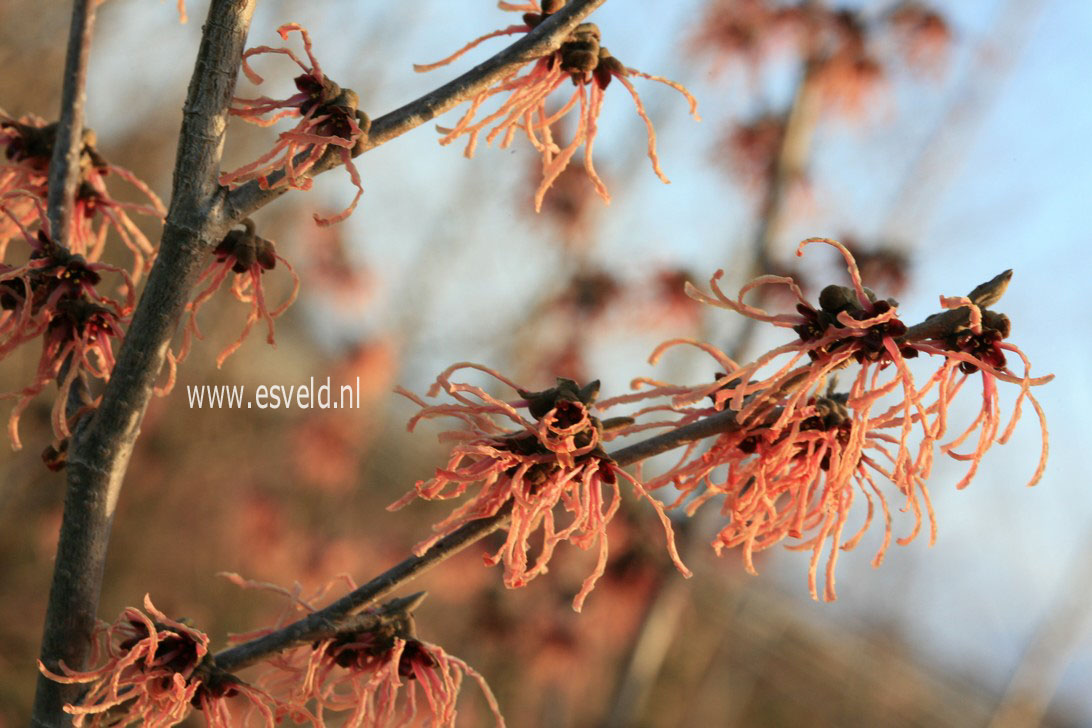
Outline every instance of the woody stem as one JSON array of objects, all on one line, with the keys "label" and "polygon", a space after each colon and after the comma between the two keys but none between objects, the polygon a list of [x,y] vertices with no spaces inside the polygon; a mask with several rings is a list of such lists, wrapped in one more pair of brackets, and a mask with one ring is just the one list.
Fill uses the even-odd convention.
[{"label": "woody stem", "polygon": [[[408,582],[507,525],[511,512],[511,502],[494,515],[467,523],[438,541],[421,555],[409,557],[328,606],[276,631],[218,653],[215,657],[217,668],[230,672],[252,665],[277,652],[330,636],[346,618],[361,611],[395,591]],[[628,466],[691,442],[733,431],[738,427],[736,410],[723,410],[683,426],[622,448],[609,455],[618,467]],[[775,392],[765,392],[762,397],[772,402],[800,385],[807,377],[800,375],[785,379]],[[923,335],[936,333],[931,319],[910,329]],[[938,314],[951,324],[963,308]],[[767,416],[775,418],[778,410],[774,409]],[[903,340],[912,340],[909,335]]]},{"label": "woody stem", "polygon": [[[59,673],[61,660],[72,669],[82,669],[90,649],[112,520],[126,469],[143,415],[194,278],[209,249],[224,236],[214,205],[220,190],[217,180],[224,129],[255,0],[212,0],[185,107],[171,205],[157,259],[120,350],[116,364],[97,410],[77,428],[70,442],[64,510],[42,640],[41,659],[46,668]],[[31,725],[53,727],[70,725],[70,718],[61,707],[78,699],[80,685],[63,685],[40,676]],[[78,172],[79,133],[66,132],[63,126],[58,133],[57,153],[64,148],[63,138],[69,133],[69,146],[77,144],[75,161],[68,159],[69,173]],[[90,8],[95,0],[76,0],[78,18],[81,7]],[[85,42],[85,30],[71,36]],[[51,179],[50,204],[52,212],[54,187]]]},{"label": "woody stem", "polygon": [[74,0],[63,79],[60,115],[57,123],[49,172],[47,205],[51,239],[55,244],[67,246],[71,235],[73,204],[80,178],[80,160],[82,145],[87,67],[97,0]]},{"label": "woody stem", "polygon": [[[236,671],[283,650],[330,636],[346,618],[363,610],[444,561],[496,531],[506,527],[511,511],[510,503],[493,516],[470,522],[443,538],[421,555],[409,557],[328,606],[274,632],[218,653],[215,657],[216,667],[228,671]],[[690,442],[732,430],[736,424],[736,412],[726,410],[673,430],[620,449],[610,455],[619,467],[633,464]]]}]

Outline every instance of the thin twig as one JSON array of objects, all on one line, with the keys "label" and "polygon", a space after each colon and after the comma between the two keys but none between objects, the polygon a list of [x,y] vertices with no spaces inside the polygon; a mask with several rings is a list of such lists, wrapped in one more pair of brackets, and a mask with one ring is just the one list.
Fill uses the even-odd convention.
[{"label": "thin twig", "polygon": [[[51,238],[57,245],[67,245],[70,237],[75,194],[79,181],[88,58],[97,0],[74,0],[65,63],[59,119],[55,129],[54,144],[49,173],[47,209]],[[72,599],[64,600],[56,609],[51,598],[40,656],[43,661],[55,669],[59,661],[82,666],[89,652],[90,644],[88,639],[95,622],[100,580],[77,572],[65,572],[73,586]],[[51,726],[67,721],[60,707],[79,695],[79,686],[62,685],[40,679],[32,717],[32,725]],[[83,391],[78,382],[72,389],[73,394]],[[84,503],[72,502],[72,506],[78,508]],[[83,639],[71,639],[75,635],[82,635]],[[69,360],[62,369],[74,364]],[[66,512],[70,505],[66,497]]]},{"label": "thin twig", "polygon": [[[517,41],[492,57],[443,86],[389,113],[373,119],[363,151],[372,149],[429,121],[466,100],[475,96],[530,62],[554,52],[584,18],[606,0],[573,0]],[[227,208],[234,219],[245,217],[287,191],[286,187],[264,190],[258,180],[253,180],[227,193]],[[328,155],[309,172],[310,177],[339,166],[341,162],[339,155]],[[265,186],[273,188],[284,172],[270,174]],[[306,149],[295,160],[301,164],[307,157]]]},{"label": "thin twig", "polygon": [[63,79],[60,114],[56,128],[51,162],[49,169],[48,198],[48,212],[51,240],[57,244],[67,246],[71,235],[73,204],[79,181],[86,94],[85,90],[90,46],[98,0],[74,0]]}]

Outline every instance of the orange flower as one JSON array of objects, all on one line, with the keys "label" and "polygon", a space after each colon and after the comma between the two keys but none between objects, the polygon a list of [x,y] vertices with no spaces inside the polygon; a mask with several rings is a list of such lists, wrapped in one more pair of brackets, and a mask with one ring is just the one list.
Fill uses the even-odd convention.
[{"label": "orange flower", "polygon": [[[955,459],[971,463],[967,473],[956,485],[960,489],[966,487],[974,476],[983,457],[995,442],[1005,444],[1011,436],[1020,417],[1024,400],[1030,401],[1037,415],[1041,433],[1041,448],[1039,462],[1028,484],[1035,485],[1044,473],[1049,451],[1049,435],[1044,412],[1029,388],[1049,383],[1054,375],[1035,378],[1030,377],[1030,361],[1023,351],[1004,340],[1009,336],[1011,327],[1007,316],[985,308],[991,301],[981,304],[975,303],[974,292],[968,297],[941,297],[940,301],[943,308],[967,310],[967,324],[939,338],[930,338],[914,343],[914,348],[921,352],[945,357],[945,362],[922,389],[923,397],[927,389],[935,384],[937,388],[935,402],[929,409],[937,413],[937,438],[943,437],[947,429],[946,408],[969,377],[978,373],[982,382],[982,403],[978,415],[964,431],[952,440],[940,446],[941,451]],[[1020,389],[1009,422],[998,437],[1001,419],[997,388],[998,381],[1020,385]],[[1008,369],[1004,351],[1016,354],[1023,362],[1024,372],[1020,376]],[[962,454],[956,450],[977,431],[978,437],[974,449]],[[1011,271],[1002,274],[1006,284]]]},{"label": "orange flower", "polygon": [[[504,583],[510,588],[521,587],[544,571],[558,543],[567,540],[585,551],[598,545],[598,562],[572,602],[577,612],[605,569],[608,553],[606,528],[620,506],[619,476],[629,481],[640,496],[651,502],[665,529],[669,554],[680,571],[689,576],[675,549],[672,528],[662,507],[637,480],[615,466],[600,444],[612,435],[588,410],[598,390],[598,381],[581,388],[571,380],[559,379],[556,387],[540,392],[527,392],[494,371],[475,364],[459,363],[442,372],[428,394],[435,397],[441,389],[457,401],[453,404],[429,405],[406,390],[397,390],[423,408],[408,424],[411,431],[421,419],[452,416],[463,421],[468,429],[443,433],[441,439],[455,442],[449,462],[429,481],[419,481],[411,492],[389,507],[395,511],[415,499],[448,499],[462,496],[472,484],[480,484],[479,492],[433,528],[436,534],[413,548],[419,556],[439,540],[468,522],[494,516],[509,504],[512,510],[505,543],[497,553],[485,558],[486,565],[504,564]],[[477,386],[451,381],[452,373],[467,368],[483,371],[519,393],[521,399],[510,402],[495,398]],[[529,555],[531,537],[541,529],[542,547],[532,565]],[[572,516],[567,524],[558,523],[556,512],[559,505]],[[518,411],[527,408],[530,420]]]},{"label": "orange flower", "polygon": [[224,698],[243,694],[265,718],[266,725],[273,726],[273,714],[267,704],[269,696],[227,675],[213,676],[206,668],[209,638],[203,633],[158,611],[146,595],[143,610],[128,607],[111,626],[100,622],[95,631],[92,664],[104,660],[100,666],[86,671],[73,670],[61,663],[61,674],[53,673],[39,661],[39,668],[43,675],[58,683],[87,685],[86,690],[78,703],[64,706],[65,712],[74,716],[73,725],[94,728],[139,722],[151,726],[171,726],[183,721],[195,706],[202,711],[207,725],[227,727],[230,723]]},{"label": "orange flower", "polygon": [[[688,446],[675,467],[647,483],[649,490],[671,485],[680,490],[673,507],[685,506],[689,514],[714,497],[726,496],[723,512],[730,519],[713,544],[717,551],[742,545],[747,569],[754,572],[753,553],[789,538],[802,539],[787,548],[812,550],[808,587],[817,599],[816,573],[825,543],[830,542],[824,597],[834,599],[834,571],[839,551],[853,548],[872,522],[877,499],[884,515],[885,537],[873,563],[878,566],[892,537],[892,513],[876,477],[891,482],[915,519],[911,533],[897,541],[902,545],[916,538],[927,514],[932,537],[937,529],[925,483],[932,469],[934,447],[948,434],[948,408],[968,377],[979,373],[983,381],[981,409],[969,426],[939,450],[971,466],[956,488],[966,487],[991,444],[1009,440],[1026,397],[1037,411],[1042,433],[1042,452],[1030,484],[1041,478],[1049,449],[1044,413],[1030,390],[1053,377],[1031,378],[1026,355],[1006,340],[1010,332],[1008,317],[985,308],[1001,298],[1011,270],[976,288],[968,296],[941,298],[943,312],[910,329],[898,319],[896,302],[880,299],[863,287],[855,261],[847,249],[836,241],[814,237],[800,244],[824,243],[837,249],[846,261],[851,287],[830,285],[821,292],[818,307],[811,306],[792,277],[765,275],[747,284],[733,300],[718,288],[719,271],[711,280],[712,296],[688,285],[687,292],[694,298],[794,332],[797,338],[742,366],[706,342],[684,339],[669,340],[653,351],[653,362],[669,348],[686,343],[711,355],[725,371],[711,383],[689,388],[642,378],[634,386],[652,385],[651,389],[605,401],[600,407],[669,396],[672,403],[647,406],[633,415],[670,411],[677,427],[728,408],[736,413],[731,427],[703,452],[697,442]],[[743,302],[747,292],[761,285],[785,285],[797,300],[796,313],[771,313]],[[996,381],[1020,385],[1011,420],[1002,432]],[[921,354],[941,356],[940,365],[922,386],[916,384],[907,360]],[[861,528],[847,538],[842,537],[857,492],[865,495],[869,511]],[[847,392],[834,394],[835,374],[858,365]],[[1025,372],[1018,376],[1006,368],[1006,352],[1021,356]],[[977,433],[977,444],[966,452],[960,447]]]},{"label": "orange flower", "polygon": [[[236,98],[230,113],[258,126],[270,126],[282,118],[299,118],[299,122],[293,129],[282,133],[272,149],[255,161],[232,172],[223,173],[219,179],[222,185],[237,186],[249,180],[258,180],[263,189],[289,188],[303,190],[311,189],[312,181],[309,172],[330,153],[338,154],[358,192],[346,210],[328,218],[314,216],[317,223],[324,226],[342,221],[351,214],[363,192],[359,173],[351,160],[361,152],[371,121],[358,107],[358,95],[350,89],[343,89],[326,76],[311,51],[311,41],[307,31],[296,23],[282,25],[277,32],[285,41],[293,30],[300,33],[310,65],[305,64],[289,49],[264,46],[248,49],[243,55],[242,70],[253,83],[261,84],[264,79],[251,69],[247,59],[254,55],[270,53],[288,55],[304,72],[294,80],[299,93],[284,99],[262,97],[251,99]],[[269,176],[275,172],[283,173],[277,181],[270,183]],[[294,156],[306,152],[307,157],[298,163]]]},{"label": "orange flower", "polygon": [[[243,221],[244,231],[232,230],[214,251],[215,259],[202,273],[195,284],[195,288],[208,283],[186,307],[190,314],[179,355],[169,354],[170,371],[168,384],[163,389],[168,390],[173,386],[175,365],[187,357],[193,338],[204,338],[197,324],[197,311],[218,290],[229,275],[234,274],[231,290],[236,299],[244,303],[249,303],[251,308],[242,332],[237,339],[219,354],[216,361],[218,367],[241,346],[255,323],[260,319],[265,319],[268,329],[267,340],[270,345],[275,345],[273,319],[284,313],[295,300],[299,289],[299,280],[290,264],[277,253],[272,242],[256,235],[254,223],[248,219]],[[279,306],[271,310],[266,302],[262,285],[262,275],[275,267],[278,260],[283,263],[293,280],[293,288],[287,299]]]},{"label": "orange flower", "polygon": [[[113,229],[134,256],[132,277],[135,282],[150,268],[154,247],[127,214],[131,211],[161,219],[166,215],[163,204],[151,189],[128,170],[109,163],[95,150],[96,136],[92,130],[85,128],[80,161],[81,168],[80,185],[77,189],[72,240],[62,241],[71,253],[85,256],[88,260],[97,261],[101,257],[109,229]],[[6,219],[0,219],[0,259],[4,255],[8,242],[21,231],[26,238],[34,226],[48,230],[45,211],[49,169],[57,123],[47,124],[43,119],[30,115],[17,120],[0,117],[0,144],[6,147],[7,162],[0,164],[0,212]],[[104,180],[110,173],[128,182],[149,200],[147,204],[122,202],[111,197]]]},{"label": "orange flower", "polygon": [[[884,539],[874,558],[873,567],[881,564],[892,537],[892,517],[887,497],[876,482],[876,476],[893,483],[905,501],[902,510],[911,510],[915,518],[911,532],[897,541],[902,546],[914,540],[922,528],[923,513],[928,515],[931,545],[937,530],[926,482],[932,463],[932,439],[924,436],[909,464],[898,467],[898,452],[907,446],[905,436],[897,431],[901,423],[890,416],[870,417],[870,399],[860,397],[866,383],[860,375],[848,393],[821,395],[815,392],[779,427],[757,425],[721,434],[707,450],[697,455],[693,446],[674,469],[648,482],[649,489],[671,484],[681,492],[672,507],[685,505],[690,515],[712,498],[726,496],[721,512],[730,520],[713,541],[715,552],[742,545],[746,571],[757,574],[752,555],[791,538],[801,541],[786,545],[788,549],[813,551],[807,578],[811,595],[818,600],[817,572],[824,548],[829,543],[824,600],[835,600],[835,568],[839,551],[854,549],[872,523],[878,500],[884,520]],[[849,537],[843,537],[857,493],[864,494],[868,508],[864,523]]]},{"label": "orange flower", "polygon": [[[661,170],[656,150],[655,129],[630,78],[639,77],[663,83],[680,92],[689,102],[691,115],[698,121],[697,102],[687,89],[678,83],[624,66],[600,42],[601,35],[598,27],[590,22],[578,25],[558,50],[533,62],[529,71],[522,75],[513,75],[477,95],[471,102],[470,107],[452,129],[442,129],[441,145],[446,145],[463,136],[467,137],[465,156],[472,157],[480,134],[491,125],[485,139],[490,143],[501,136],[500,148],[508,148],[519,131],[523,131],[529,141],[542,157],[543,178],[535,194],[535,209],[540,212],[546,192],[565,169],[579,148],[584,146],[584,168],[600,197],[609,203],[610,195],[594,167],[593,148],[605,91],[612,79],[617,79],[632,96],[638,114],[647,126],[648,155],[655,173],[665,183],[670,182]],[[523,25],[514,26],[480,37],[451,56],[433,64],[414,66],[417,71],[430,70],[449,63],[487,38],[529,31],[563,6],[563,2],[546,3],[544,9],[535,2],[519,5],[501,2],[502,9],[526,11]],[[578,107],[575,133],[564,147],[554,139],[553,127]],[[568,79],[576,88],[555,112],[547,112],[547,100]],[[497,95],[507,95],[497,110],[476,121],[475,117],[485,102]]]},{"label": "orange flower", "polygon": [[[271,656],[259,682],[269,693],[281,697],[276,714],[278,722],[287,717],[298,723],[308,721],[317,726],[327,725],[327,712],[348,714],[344,724],[366,728],[382,728],[393,725],[417,725],[425,712],[424,725],[454,727],[456,716],[456,705],[463,679],[468,676],[476,680],[499,727],[505,726],[495,697],[482,676],[462,660],[446,653],[441,647],[416,639],[411,601],[393,612],[380,607],[355,616],[358,626],[346,623],[335,636]],[[315,612],[314,602],[322,598],[339,583],[356,590],[356,584],[346,575],[328,583],[316,594],[304,599],[298,584],[293,590],[247,579],[227,572],[224,576],[240,587],[270,591],[291,599],[291,604],[276,622],[273,629],[282,627],[293,611]],[[233,643],[267,634],[272,629],[232,637]],[[424,709],[419,708],[419,691],[424,697]]]},{"label": "orange flower", "polygon": [[[104,263],[91,263],[53,243],[40,231],[31,240],[32,252],[30,261],[21,267],[0,266],[0,360],[23,344],[43,336],[43,348],[34,380],[21,390],[0,394],[0,399],[17,399],[7,425],[14,449],[19,449],[18,422],[22,412],[54,379],[60,383],[52,414],[53,431],[58,442],[68,436],[68,394],[77,377],[87,375],[105,382],[109,380],[114,365],[113,342],[123,336],[121,325],[134,306],[133,282],[124,270]],[[126,294],[122,303],[97,292],[102,272],[117,273],[122,277]]]}]

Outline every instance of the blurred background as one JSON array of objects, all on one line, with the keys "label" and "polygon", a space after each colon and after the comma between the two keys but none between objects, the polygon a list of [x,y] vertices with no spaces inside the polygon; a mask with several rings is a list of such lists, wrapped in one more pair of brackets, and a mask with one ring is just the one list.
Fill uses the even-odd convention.
[{"label": "blurred background", "polygon": [[[108,620],[149,593],[165,613],[190,617],[222,645],[227,634],[263,627],[279,613],[277,598],[240,590],[215,575],[219,570],[312,590],[345,571],[361,582],[402,559],[449,507],[418,502],[393,515],[383,509],[445,461],[437,424],[404,431],[414,406],[391,392],[397,384],[421,393],[444,366],[466,359],[494,367],[530,389],[545,389],[557,375],[602,380],[604,395],[624,393],[636,375],[698,384],[717,371],[711,360],[677,351],[653,369],[645,360],[659,340],[694,335],[748,358],[782,342],[721,309],[703,310],[681,293],[684,280],[703,285],[721,267],[727,292],[763,271],[797,274],[812,294],[846,276],[835,253],[812,248],[801,263],[794,247],[809,235],[839,238],[858,252],[867,285],[899,300],[908,323],[937,311],[937,295],[960,295],[1009,267],[1016,273],[999,309],[1011,317],[1014,341],[1053,382],[1037,391],[1051,426],[1051,460],[1040,485],[1026,489],[1038,457],[1039,432],[1029,407],[1009,444],[992,449],[970,488],[955,492],[966,465],[938,458],[930,484],[939,524],[938,541],[892,548],[880,570],[868,566],[881,536],[877,530],[839,560],[837,603],[812,602],[805,583],[809,553],[774,549],[757,557],[758,576],[746,575],[737,552],[716,558],[707,544],[719,526],[714,510],[682,528],[683,556],[697,575],[686,583],[670,568],[653,513],[631,498],[612,526],[609,570],[579,616],[569,606],[595,556],[562,545],[547,576],[508,592],[474,547],[411,586],[430,593],[418,616],[420,636],[467,660],[490,680],[511,726],[1090,726],[1092,495],[1079,455],[1090,408],[1088,317],[1075,305],[1090,263],[1087,203],[1092,187],[1092,108],[1085,93],[1092,68],[1092,4],[1059,0],[967,0],[931,10],[916,3],[680,0],[637,4],[614,0],[592,15],[612,53],[628,66],[684,83],[700,101],[700,124],[674,89],[635,78],[657,134],[667,187],[649,169],[644,126],[620,85],[609,87],[594,150],[613,202],[604,206],[581,171],[560,177],[537,215],[531,206],[542,164],[523,139],[504,150],[482,144],[470,161],[426,125],[357,159],[366,191],[351,219],[320,230],[310,216],[340,211],[355,192],[340,169],[263,209],[255,221],[301,275],[301,298],[278,322],[275,351],[257,330],[220,370],[213,362],[244,325],[247,308],[222,291],[200,313],[206,341],[197,343],[171,396],[152,402],[117,511],[100,613]],[[252,25],[249,45],[281,45],[275,27],[292,20],[308,28],[326,74],[359,93],[364,110],[377,117],[447,81],[504,46],[493,40],[447,68],[417,75],[410,64],[433,62],[487,31],[520,21],[485,2],[329,2],[261,2]],[[106,158],[133,171],[167,199],[184,94],[208,3],[190,0],[184,26],[169,1],[112,0],[99,8],[86,112]],[[49,398],[43,395],[22,418],[23,450],[0,455],[0,727],[24,724],[35,680],[35,662],[61,508],[63,477],[45,470],[38,454],[50,439]],[[0,105],[10,115],[56,116],[68,4],[7,0],[0,9]],[[301,384],[311,378],[363,382],[361,410],[211,410],[188,407],[187,384]],[[224,169],[239,167],[269,149],[275,132],[237,124],[229,130]],[[297,68],[269,55],[255,62],[267,84],[240,83],[239,95],[287,97]],[[18,389],[35,371],[36,350],[0,364],[0,392]],[[263,278],[273,302],[287,294],[291,281],[280,266]],[[465,725],[478,725],[485,708],[470,689],[460,704]],[[968,390],[953,412],[971,418],[980,404]],[[1012,386],[1001,388],[1003,413],[1013,402]]]}]

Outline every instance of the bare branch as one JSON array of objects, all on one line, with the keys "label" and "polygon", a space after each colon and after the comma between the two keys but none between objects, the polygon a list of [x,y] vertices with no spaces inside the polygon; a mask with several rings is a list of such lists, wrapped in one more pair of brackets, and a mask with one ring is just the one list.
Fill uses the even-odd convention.
[{"label": "bare branch", "polygon": [[48,211],[51,238],[55,243],[67,246],[71,234],[73,203],[79,182],[84,116],[86,78],[91,38],[98,0],[74,0],[63,80],[61,106],[49,172],[48,197]]},{"label": "bare branch", "polygon": [[[423,124],[480,93],[526,64],[554,52],[579,23],[606,0],[573,0],[517,41],[489,59],[448,83],[421,97],[389,113],[374,119],[362,151],[370,150]],[[286,192],[287,188],[263,189],[256,179],[228,193],[226,206],[232,220],[242,219]],[[311,177],[341,165],[339,155],[329,155],[311,169]],[[284,174],[278,173],[269,176],[268,185],[273,186]],[[302,163],[308,155],[304,152],[297,156],[296,161]]]},{"label": "bare branch", "polygon": [[[185,107],[171,205],[158,256],[118,356],[117,364],[96,413],[74,433],[69,450],[65,506],[43,636],[41,660],[54,671],[62,659],[72,668],[83,667],[97,610],[110,525],[127,465],[156,378],[185,305],[194,275],[208,250],[223,236],[225,223],[217,212],[223,195],[217,181],[224,129],[255,0],[212,0]],[[63,686],[40,676],[32,724],[51,727],[70,724],[61,707],[72,700],[72,686]]]}]

